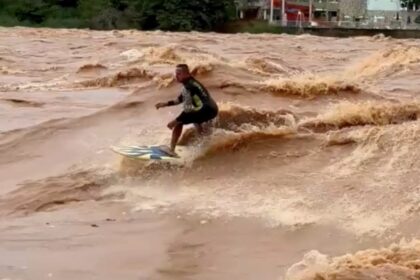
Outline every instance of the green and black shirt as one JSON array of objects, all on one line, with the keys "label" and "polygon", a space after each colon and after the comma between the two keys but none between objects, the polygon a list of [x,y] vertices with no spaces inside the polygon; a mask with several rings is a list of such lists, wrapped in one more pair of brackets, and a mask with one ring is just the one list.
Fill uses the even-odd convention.
[{"label": "green and black shirt", "polygon": [[174,101],[174,105],[177,104],[184,103],[184,112],[190,112],[199,111],[203,109],[211,109],[217,111],[218,107],[216,103],[210,95],[206,88],[200,83],[192,77],[182,83],[184,87],[181,92],[176,101]]}]

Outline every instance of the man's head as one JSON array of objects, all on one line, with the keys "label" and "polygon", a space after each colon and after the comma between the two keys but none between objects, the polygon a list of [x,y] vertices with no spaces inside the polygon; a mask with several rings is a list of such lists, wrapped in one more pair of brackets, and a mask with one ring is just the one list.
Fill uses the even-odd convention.
[{"label": "man's head", "polygon": [[191,76],[188,65],[184,64],[179,64],[176,66],[175,77],[176,75],[176,80],[181,83],[185,81],[186,80],[191,77]]}]

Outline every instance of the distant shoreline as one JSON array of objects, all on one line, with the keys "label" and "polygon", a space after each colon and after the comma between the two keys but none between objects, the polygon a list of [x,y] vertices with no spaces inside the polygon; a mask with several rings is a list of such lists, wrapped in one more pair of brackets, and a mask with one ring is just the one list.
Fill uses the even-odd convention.
[{"label": "distant shoreline", "polygon": [[[211,31],[207,31],[191,30],[198,32],[212,32],[230,34],[242,33],[259,34],[282,34],[299,35],[306,34],[324,37],[334,37],[343,38],[365,36],[380,36],[380,35],[397,39],[420,39],[420,29],[378,29],[356,28],[328,27],[286,27],[270,25],[265,21],[233,21]],[[98,29],[86,27],[49,26],[41,25],[29,25],[22,23],[23,24],[5,25],[0,25],[3,28],[24,27],[31,28],[82,29],[101,31],[122,30],[135,29],[133,28],[109,29]],[[174,32],[190,32],[188,31],[171,31]],[[136,30],[142,31],[140,28]]]},{"label": "distant shoreline", "polygon": [[317,36],[334,37],[340,37],[344,38],[362,36],[375,36],[383,34],[386,37],[390,37],[398,39],[420,39],[420,29],[375,29],[353,28],[331,27],[286,27],[270,25],[265,21],[237,21],[228,24],[219,32],[225,33],[246,33],[259,34],[263,33],[284,34],[293,34],[291,35],[308,34]]},{"label": "distant shoreline", "polygon": [[420,39],[420,30],[406,29],[372,29],[350,28],[339,28],[335,27],[331,28],[322,28],[310,27],[301,29],[293,27],[291,29],[289,26],[290,31],[295,31],[297,35],[298,33],[309,34],[318,36],[335,37],[345,37],[368,36],[375,36],[383,34],[386,37],[390,37],[398,39]]}]

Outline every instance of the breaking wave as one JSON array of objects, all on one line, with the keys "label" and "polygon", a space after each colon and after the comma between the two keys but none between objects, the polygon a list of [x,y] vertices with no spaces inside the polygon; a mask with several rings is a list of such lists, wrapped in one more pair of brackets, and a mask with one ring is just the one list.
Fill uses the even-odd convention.
[{"label": "breaking wave", "polygon": [[9,75],[22,74],[23,72],[19,70],[12,69],[8,67],[4,66],[0,66],[0,74],[7,75]]},{"label": "breaking wave", "polygon": [[345,74],[357,79],[364,78],[370,78],[385,77],[396,74],[407,69],[407,67],[413,64],[420,63],[420,47],[399,45],[395,47],[391,47],[384,50],[380,50],[370,56],[359,63],[350,68]]},{"label": "breaking wave", "polygon": [[[207,152],[210,153],[219,150],[223,147],[228,149],[231,148],[236,148],[256,139],[276,137],[292,133],[295,129],[297,120],[291,111],[284,110],[280,110],[276,112],[271,111],[257,110],[253,108],[240,106],[228,103],[220,104],[219,114],[212,124],[212,134],[208,143]],[[180,140],[180,145],[186,145],[198,139],[195,129],[188,129]]]},{"label": "breaking wave", "polygon": [[370,101],[354,103],[344,101],[335,105],[324,113],[314,118],[303,121],[300,125],[303,127],[309,128],[315,131],[323,131],[333,129],[340,129],[345,127],[371,125],[381,125],[398,124],[409,121],[414,121],[418,119],[420,115],[420,103],[391,103],[387,102],[383,103]]},{"label": "breaking wave", "polygon": [[94,170],[78,170],[61,175],[50,177],[40,180],[26,182],[21,188],[10,193],[7,199],[0,199],[0,205],[1,209],[0,213],[9,215],[14,214],[32,214],[41,211],[47,211],[71,203],[75,203],[90,200],[100,200],[102,197],[102,190],[113,181],[112,175],[105,170],[92,169]]},{"label": "breaking wave", "polygon": [[16,106],[25,107],[41,107],[45,104],[43,102],[33,101],[21,99],[13,98],[6,98],[4,99],[0,99],[0,101],[5,102],[12,105]]},{"label": "breaking wave", "polygon": [[286,280],[311,280],[354,279],[376,279],[403,280],[420,279],[420,241],[414,240],[410,242],[402,241],[398,244],[393,244],[387,248],[377,249],[371,249],[358,252],[354,254],[349,254],[339,257],[331,257],[322,254],[317,251],[312,251],[306,254],[303,260],[289,268],[286,276]]},{"label": "breaking wave", "polygon": [[198,158],[202,158],[208,156],[219,154],[234,152],[241,148],[243,148],[257,141],[263,141],[275,138],[282,138],[288,136],[295,135],[296,133],[295,129],[288,127],[278,127],[273,125],[269,126],[262,130],[258,128],[254,127],[248,127],[248,129],[241,132],[235,133],[229,132],[222,130],[216,130],[212,136],[207,140],[206,139],[204,148],[201,152],[201,154]]},{"label": "breaking wave", "polygon": [[77,73],[97,72],[103,70],[107,69],[107,67],[101,64],[97,64],[99,63],[95,64],[87,64],[83,65],[78,69]]},{"label": "breaking wave", "polygon": [[149,47],[139,51],[135,49],[129,50],[122,53],[121,56],[125,57],[132,63],[137,63],[142,62],[148,65],[164,64],[173,65],[184,63],[188,64],[192,73],[198,75],[205,74],[212,71],[214,67],[220,60],[209,54],[195,52],[191,52],[189,48],[187,53],[183,52],[183,48],[177,45],[173,46],[157,47]]},{"label": "breaking wave", "polygon": [[261,88],[276,95],[288,97],[313,98],[321,96],[332,95],[336,95],[340,93],[347,93],[356,94],[361,92],[361,88],[357,84],[339,79],[335,77],[321,76],[317,76],[310,74],[305,74],[292,77],[293,78],[279,78],[269,79],[261,83]]},{"label": "breaking wave", "polygon": [[75,84],[76,86],[89,87],[112,87],[130,84],[133,84],[144,81],[146,79],[150,80],[156,77],[156,74],[144,69],[140,68],[131,68],[126,70],[125,70],[109,76],[79,82]]}]

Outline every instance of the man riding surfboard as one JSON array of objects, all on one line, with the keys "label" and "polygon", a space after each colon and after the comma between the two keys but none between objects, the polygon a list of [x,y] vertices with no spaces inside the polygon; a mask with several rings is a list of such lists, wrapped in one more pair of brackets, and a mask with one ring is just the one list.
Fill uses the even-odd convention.
[{"label": "man riding surfboard", "polygon": [[203,128],[202,124],[215,118],[218,114],[219,109],[216,103],[210,95],[206,88],[191,75],[188,65],[184,64],[180,64],[176,66],[175,76],[177,81],[183,84],[183,88],[177,99],[166,102],[160,102],[155,105],[157,109],[163,108],[164,107],[177,105],[183,103],[183,112],[175,119],[167,124],[168,128],[172,130],[172,135],[170,151],[175,154],[175,148],[182,133],[183,126],[187,124],[194,124],[199,134],[203,134]]}]

